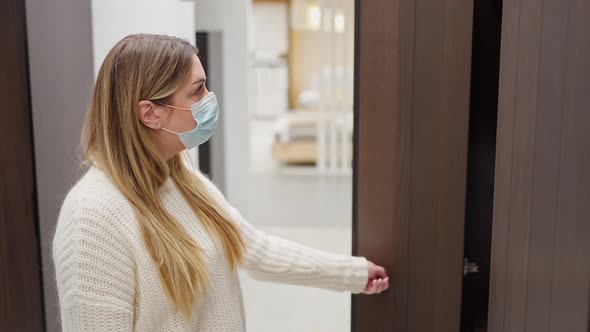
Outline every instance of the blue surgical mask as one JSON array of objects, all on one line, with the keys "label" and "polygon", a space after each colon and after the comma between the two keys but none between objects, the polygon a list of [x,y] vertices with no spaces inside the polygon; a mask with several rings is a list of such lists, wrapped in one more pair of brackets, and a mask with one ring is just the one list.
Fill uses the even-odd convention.
[{"label": "blue surgical mask", "polygon": [[180,140],[187,149],[191,149],[204,143],[210,139],[216,129],[218,117],[219,107],[215,94],[209,91],[207,95],[196,103],[192,105],[190,109],[167,105],[163,105],[176,109],[191,111],[194,119],[197,124],[193,130],[179,133],[167,129],[162,127],[161,129],[178,135]]}]

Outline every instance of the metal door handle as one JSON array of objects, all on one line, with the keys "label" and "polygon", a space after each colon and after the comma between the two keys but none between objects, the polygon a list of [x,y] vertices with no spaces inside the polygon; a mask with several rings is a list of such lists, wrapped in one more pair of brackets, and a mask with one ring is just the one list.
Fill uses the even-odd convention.
[{"label": "metal door handle", "polygon": [[464,263],[463,272],[464,276],[467,276],[469,274],[478,273],[479,271],[479,266],[474,262],[468,262],[470,261],[466,258],[464,258]]}]

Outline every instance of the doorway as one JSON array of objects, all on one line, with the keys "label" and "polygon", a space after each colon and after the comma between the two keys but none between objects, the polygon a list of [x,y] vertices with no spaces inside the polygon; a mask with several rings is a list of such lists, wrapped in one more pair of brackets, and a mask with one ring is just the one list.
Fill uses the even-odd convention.
[{"label": "doorway", "polygon": [[590,28],[590,7],[585,0],[424,1],[394,0],[357,1],[356,95],[355,196],[354,229],[355,253],[374,257],[392,271],[390,292],[375,298],[358,297],[353,300],[353,326],[356,331],[491,331],[588,331],[590,308],[590,171],[590,111],[590,40],[587,33]]},{"label": "doorway", "polygon": [[486,332],[487,322],[489,291],[492,223],[493,215],[494,187],[499,73],[502,12],[502,0],[483,0],[474,2],[471,75],[467,180],[464,248],[465,266],[462,290],[461,332]]}]

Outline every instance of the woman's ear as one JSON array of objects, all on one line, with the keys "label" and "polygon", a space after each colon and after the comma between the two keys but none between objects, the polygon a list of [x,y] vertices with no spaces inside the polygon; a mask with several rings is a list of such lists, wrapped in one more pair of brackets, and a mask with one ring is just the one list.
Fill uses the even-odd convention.
[{"label": "woman's ear", "polygon": [[148,127],[154,129],[159,129],[161,126],[161,117],[160,119],[161,112],[159,108],[153,101],[143,100],[138,103],[138,115],[141,122]]}]

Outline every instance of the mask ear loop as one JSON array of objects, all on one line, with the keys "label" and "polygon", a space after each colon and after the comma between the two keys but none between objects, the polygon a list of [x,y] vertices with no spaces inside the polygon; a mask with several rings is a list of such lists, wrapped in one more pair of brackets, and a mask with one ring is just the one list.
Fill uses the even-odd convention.
[{"label": "mask ear loop", "polygon": [[152,100],[153,103],[160,106],[163,106],[175,109],[190,111],[192,110],[189,108],[184,108],[171,105],[162,103],[161,102]]},{"label": "mask ear loop", "polygon": [[[153,102],[156,104],[161,106],[170,107],[168,108],[183,110],[188,111],[192,111],[192,109],[183,108],[170,105],[157,102]],[[160,129],[164,130],[171,133],[178,135],[180,135],[180,133],[173,131],[170,130],[163,127],[160,127]]]},{"label": "mask ear loop", "polygon": [[[192,109],[188,109],[174,106],[166,104],[161,103],[157,101],[152,101],[156,104],[162,106],[168,107],[173,109],[186,110],[190,111]],[[164,130],[171,133],[178,135],[180,135],[179,133],[165,128],[164,127],[160,127],[160,129]]]},{"label": "mask ear loop", "polygon": [[159,128],[161,129],[174,134],[179,135],[179,133],[169,130],[163,127]]},{"label": "mask ear loop", "polygon": [[164,104],[160,104],[161,106],[165,106],[175,109],[183,110],[187,111],[191,111],[191,109],[189,108],[183,108],[170,105]]}]

